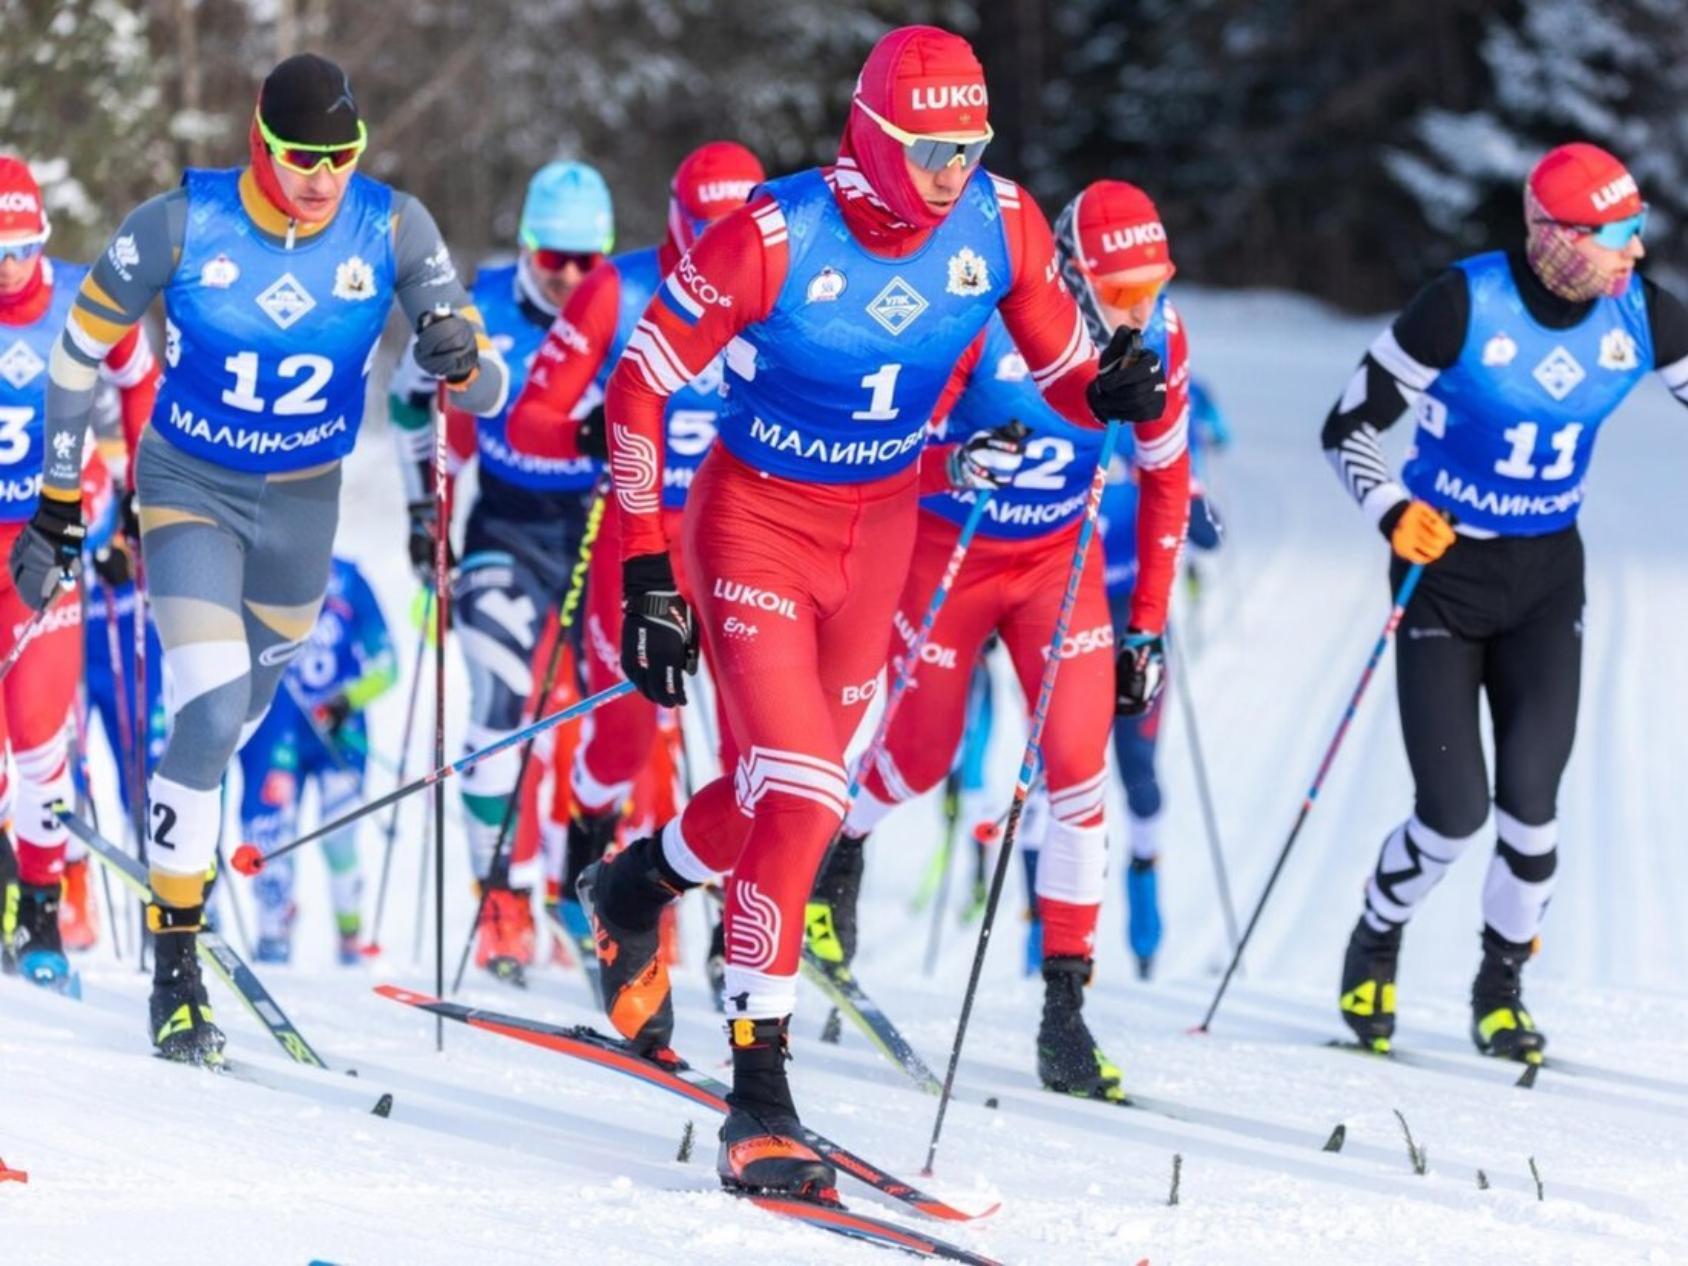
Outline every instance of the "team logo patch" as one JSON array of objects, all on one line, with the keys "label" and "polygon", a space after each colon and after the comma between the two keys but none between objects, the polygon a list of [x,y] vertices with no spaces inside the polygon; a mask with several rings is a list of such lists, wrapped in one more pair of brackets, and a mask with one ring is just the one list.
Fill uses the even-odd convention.
[{"label": "team logo patch", "polygon": [[1515,359],[1518,352],[1518,346],[1514,340],[1504,332],[1498,332],[1488,340],[1483,349],[1481,362],[1487,367],[1503,367],[1510,364]]},{"label": "team logo patch", "polygon": [[282,329],[288,329],[316,306],[316,301],[296,278],[290,273],[285,273],[257,296],[254,302]]},{"label": "team logo patch", "polygon": [[947,293],[961,296],[984,295],[991,288],[987,262],[970,248],[964,247],[948,261]]},{"label": "team logo patch", "polygon": [[1564,400],[1586,376],[1586,371],[1563,345],[1557,345],[1532,371],[1532,375],[1554,400]]},{"label": "team logo patch", "polygon": [[1620,328],[1612,330],[1602,337],[1598,359],[1599,366],[1612,371],[1625,371],[1635,369],[1639,364],[1636,344],[1627,331]]},{"label": "team logo patch", "polygon": [[46,367],[40,356],[25,342],[17,340],[0,356],[0,376],[15,389],[20,389],[40,375]]},{"label": "team logo patch", "polygon": [[132,280],[132,275],[129,270],[140,262],[140,256],[136,240],[132,234],[126,234],[114,239],[106,255],[118,273],[127,281]]},{"label": "team logo patch", "polygon": [[826,266],[812,278],[807,288],[806,298],[809,303],[834,301],[840,297],[846,288],[847,282],[843,274],[830,266]]},{"label": "team logo patch", "polygon": [[337,264],[332,294],[337,298],[349,301],[367,300],[375,296],[375,281],[372,267],[358,255],[354,255]]},{"label": "team logo patch", "polygon": [[75,452],[79,443],[78,438],[70,433],[62,431],[54,435],[53,444],[55,458],[61,462],[69,459]]},{"label": "team logo patch", "polygon": [[1029,368],[1022,354],[1015,349],[1003,355],[998,361],[994,375],[997,381],[1008,382],[1023,382],[1029,378]]},{"label": "team logo patch", "polygon": [[894,276],[866,307],[867,313],[892,335],[899,335],[930,305],[924,298],[899,276]]},{"label": "team logo patch", "polygon": [[208,288],[227,289],[240,277],[240,270],[237,264],[225,254],[220,253],[202,267],[199,284]]}]

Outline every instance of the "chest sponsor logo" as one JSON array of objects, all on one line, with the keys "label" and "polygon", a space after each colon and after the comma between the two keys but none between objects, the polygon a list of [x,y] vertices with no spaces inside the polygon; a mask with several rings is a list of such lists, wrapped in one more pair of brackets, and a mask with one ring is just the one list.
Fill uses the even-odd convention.
[{"label": "chest sponsor logo", "polygon": [[1497,332],[1484,345],[1482,353],[1482,364],[1487,367],[1503,367],[1509,365],[1517,357],[1518,345],[1506,332]]},{"label": "chest sponsor logo", "polygon": [[373,268],[358,255],[353,255],[337,265],[332,293],[334,297],[348,301],[359,301],[371,299],[375,294],[375,282]]},{"label": "chest sponsor logo", "polygon": [[227,289],[240,277],[240,268],[228,255],[220,253],[203,266],[200,276],[200,284],[206,288]]},{"label": "chest sponsor logo", "polygon": [[1532,371],[1532,376],[1555,401],[1563,401],[1586,376],[1586,371],[1568,350],[1562,345],[1556,345],[1552,350]]},{"label": "chest sponsor logo", "polygon": [[835,301],[841,296],[847,285],[845,275],[833,268],[827,265],[809,281],[806,293],[806,300],[811,303]]},{"label": "chest sponsor logo", "polygon": [[140,255],[136,241],[132,234],[124,234],[113,241],[107,252],[108,259],[119,274],[126,281],[133,280],[131,269],[140,263]]},{"label": "chest sponsor logo", "polygon": [[769,590],[757,588],[723,578],[716,578],[713,588],[713,595],[721,600],[779,615],[784,618],[794,621],[798,619],[797,609],[793,600]]},{"label": "chest sponsor logo", "polygon": [[1613,329],[1602,337],[1598,358],[1599,367],[1618,372],[1636,369],[1639,363],[1637,345],[1627,331],[1622,329]]},{"label": "chest sponsor logo", "polygon": [[990,281],[986,260],[968,247],[964,247],[948,261],[948,272],[946,292],[963,297],[982,295],[990,290]]},{"label": "chest sponsor logo", "polygon": [[15,389],[21,389],[40,375],[45,368],[45,363],[32,347],[22,340],[15,340],[0,357],[0,377]]},{"label": "chest sponsor logo", "polygon": [[288,271],[256,296],[255,302],[280,329],[287,330],[316,307],[316,301],[296,278]]},{"label": "chest sponsor logo", "polygon": [[930,304],[908,283],[896,275],[868,304],[866,310],[870,316],[892,335],[900,335]]}]

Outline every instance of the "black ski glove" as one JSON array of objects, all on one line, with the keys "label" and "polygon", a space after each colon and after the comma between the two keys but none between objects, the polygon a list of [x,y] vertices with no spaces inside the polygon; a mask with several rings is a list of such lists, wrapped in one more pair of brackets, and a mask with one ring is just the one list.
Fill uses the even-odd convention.
[{"label": "black ski glove", "polygon": [[1017,419],[1004,425],[976,432],[955,446],[947,461],[947,474],[951,486],[959,490],[997,489],[1011,484],[1023,461],[1029,429]]},{"label": "black ski glove", "polygon": [[31,519],[14,543],[9,561],[11,575],[19,597],[34,611],[44,610],[57,593],[64,575],[79,576],[82,569],[82,548],[86,533],[81,517],[81,501],[61,501],[43,494]]},{"label": "black ski glove", "polygon": [[[414,574],[421,585],[431,588],[435,583],[436,560],[435,556],[438,521],[436,503],[432,498],[408,503],[407,510],[409,516],[408,551]],[[448,539],[446,550],[448,572],[457,566],[454,551]]]},{"label": "black ski glove", "polygon": [[354,712],[344,693],[338,693],[316,706],[315,715],[325,734],[332,740],[338,740],[348,720]]},{"label": "black ski glove", "polygon": [[608,461],[607,427],[603,405],[600,403],[576,424],[576,448],[581,455],[603,461]]},{"label": "black ski glove", "polygon": [[423,371],[454,386],[466,384],[478,371],[479,359],[475,328],[467,319],[446,309],[437,308],[422,314],[417,323],[414,358]]},{"label": "black ski glove", "polygon": [[698,660],[698,635],[693,615],[678,590],[667,553],[634,556],[623,563],[623,603],[624,619],[621,642],[621,669],[639,692],[661,706],[679,706],[688,702],[682,676],[695,672]]},{"label": "black ski glove", "polygon": [[115,589],[128,584],[133,579],[133,568],[127,545],[119,538],[115,538],[92,553],[92,560],[94,571],[103,583]]},{"label": "black ski glove", "polygon": [[1116,662],[1115,683],[1115,711],[1117,716],[1138,717],[1147,713],[1157,700],[1165,681],[1165,652],[1162,636],[1134,630],[1128,630]]},{"label": "black ski glove", "polygon": [[1087,401],[1098,420],[1118,419],[1127,422],[1146,422],[1158,419],[1165,410],[1166,386],[1160,358],[1144,348],[1139,331],[1121,325],[1114,333],[1100,358],[1098,373],[1087,390]]}]

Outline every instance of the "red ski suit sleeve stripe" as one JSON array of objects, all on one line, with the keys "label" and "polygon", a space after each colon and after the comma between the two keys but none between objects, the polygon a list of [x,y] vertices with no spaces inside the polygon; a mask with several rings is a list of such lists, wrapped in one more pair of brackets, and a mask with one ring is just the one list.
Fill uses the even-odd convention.
[{"label": "red ski suit sleeve stripe", "polygon": [[[715,223],[680,261],[643,314],[609,381],[605,403],[610,470],[618,504],[624,516],[623,558],[667,552],[660,503],[663,483],[664,421],[667,398],[703,370],[740,331],[770,314],[786,274],[788,258],[784,227],[773,199],[764,195]],[[694,321],[664,295],[669,286],[682,288],[703,310]]]},{"label": "red ski suit sleeve stripe", "polygon": [[552,325],[537,352],[523,388],[512,409],[506,428],[507,442],[517,451],[549,458],[574,458],[580,456],[571,416],[601,368],[614,344],[620,300],[620,274],[614,264],[607,262],[592,271],[575,290]]},{"label": "red ski suit sleeve stripe", "polygon": [[[1097,371],[1097,354],[1076,304],[1060,278],[1050,226],[1038,205],[1014,183],[995,177],[1012,270],[1011,286],[1000,307],[1005,322],[1046,401],[1076,425],[1099,426],[1088,405],[1085,394]],[[1187,381],[1176,392],[1171,385],[1175,370],[1168,365],[1168,405],[1158,420],[1133,425],[1133,435],[1139,457],[1139,574],[1132,600],[1131,626],[1157,634],[1164,628],[1178,556],[1188,518],[1189,466],[1185,444]],[[1179,362],[1184,356],[1181,329],[1169,339],[1170,358]]]},{"label": "red ski suit sleeve stripe", "polygon": [[1175,308],[1166,304],[1168,362],[1164,368],[1167,385],[1166,406],[1159,420],[1134,426],[1135,455],[1140,493],[1137,524],[1139,571],[1132,598],[1129,622],[1132,628],[1155,633],[1164,631],[1179,557],[1188,524],[1191,476],[1187,442],[1190,376],[1187,337]]}]

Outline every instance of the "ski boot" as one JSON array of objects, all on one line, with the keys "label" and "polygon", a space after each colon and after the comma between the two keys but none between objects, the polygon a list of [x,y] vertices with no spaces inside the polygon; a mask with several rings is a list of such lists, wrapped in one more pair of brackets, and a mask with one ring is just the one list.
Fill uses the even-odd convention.
[{"label": "ski boot", "polygon": [[1478,1050],[1484,1055],[1532,1064],[1542,1064],[1547,1040],[1523,1005],[1521,986],[1521,969],[1533,952],[1533,943],[1519,944],[1506,940],[1486,926],[1482,935],[1483,957],[1472,987],[1472,1038]]},{"label": "ski boot", "polygon": [[80,984],[65,954],[60,932],[60,884],[34,885],[20,882],[15,885],[16,901],[9,939],[11,964],[9,968],[33,984],[75,997],[80,997]]},{"label": "ski boot", "polygon": [[1354,1033],[1360,1045],[1379,1054],[1387,1054],[1390,1049],[1396,1015],[1396,976],[1403,926],[1396,924],[1384,932],[1377,932],[1363,914],[1352,932],[1343,963],[1339,1004],[1344,1021]]},{"label": "ski boot", "polygon": [[197,957],[197,935],[202,926],[203,905],[182,909],[154,903],[147,906],[147,923],[154,936],[154,970],[150,1006],[151,1035],[158,1054],[164,1059],[215,1068],[223,1064],[224,1035],[214,1022]]},{"label": "ski boot", "polygon": [[336,915],[337,947],[337,960],[342,967],[350,967],[358,965],[364,958],[363,948],[361,942],[361,915],[356,911]]},{"label": "ski boot", "polygon": [[4,824],[0,824],[0,970],[9,975],[16,973],[17,968],[12,949],[12,941],[16,926],[20,894],[17,879],[17,864],[8,830]]},{"label": "ski boot", "polygon": [[1038,1074],[1045,1088],[1059,1093],[1117,1103],[1129,1102],[1121,1084],[1122,1074],[1100,1049],[1082,1017],[1083,991],[1091,973],[1091,961],[1079,957],[1063,956],[1044,960],[1045,1000],[1037,1040]]},{"label": "ski boot", "polygon": [[784,1066],[789,1057],[789,1017],[765,1020],[734,1018],[727,1025],[733,1061],[733,1088],[727,1097],[730,1110],[719,1131],[718,1175],[727,1189],[772,1194],[828,1204],[839,1204],[835,1170],[803,1141],[803,1129],[795,1111]]},{"label": "ski boot", "polygon": [[474,959],[476,967],[487,971],[495,978],[520,988],[526,988],[525,970],[534,960],[535,935],[529,890],[513,888],[490,878],[483,886],[485,898],[477,928]]},{"label": "ski boot", "polygon": [[646,1055],[661,1058],[667,1055],[673,1027],[671,986],[661,947],[661,918],[664,908],[690,886],[664,860],[658,836],[643,837],[610,860],[591,863],[582,873],[578,890],[581,903],[593,927],[603,1002],[609,1020],[618,1033]]},{"label": "ski boot", "polygon": [[857,946],[857,907],[864,867],[864,838],[840,833],[817,874],[811,896],[805,907],[805,932],[807,948],[830,968],[847,968],[853,960]]},{"label": "ski boot", "polygon": [[582,908],[578,894],[581,875],[588,866],[602,859],[608,847],[614,840],[620,815],[613,810],[596,814],[577,811],[572,814],[568,825],[563,875],[559,890],[559,898],[552,912],[553,920],[565,930],[571,941],[571,949],[578,953],[583,962],[590,963],[595,957],[592,923]]},{"label": "ski boot", "polygon": [[1125,883],[1128,906],[1128,942],[1136,960],[1139,978],[1146,980],[1151,976],[1154,957],[1162,937],[1162,925],[1158,903],[1158,881],[1155,857],[1133,857],[1126,870]]},{"label": "ski boot", "polygon": [[88,880],[90,863],[88,857],[66,862],[63,880],[63,892],[59,915],[60,931],[65,949],[72,952],[85,952],[93,948],[98,938],[98,920],[97,909],[91,898]]}]

